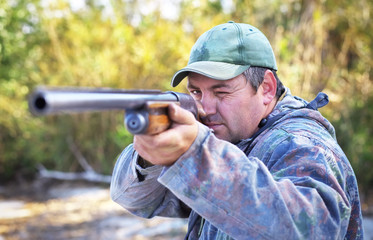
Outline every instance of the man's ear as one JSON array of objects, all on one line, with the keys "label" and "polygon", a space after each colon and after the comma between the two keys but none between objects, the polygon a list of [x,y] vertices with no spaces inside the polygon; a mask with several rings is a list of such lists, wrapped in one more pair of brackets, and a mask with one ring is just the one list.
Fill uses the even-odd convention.
[{"label": "man's ear", "polygon": [[262,84],[260,86],[262,89],[263,99],[263,103],[266,105],[271,103],[275,97],[276,95],[277,83],[276,79],[274,75],[271,70],[266,70]]}]

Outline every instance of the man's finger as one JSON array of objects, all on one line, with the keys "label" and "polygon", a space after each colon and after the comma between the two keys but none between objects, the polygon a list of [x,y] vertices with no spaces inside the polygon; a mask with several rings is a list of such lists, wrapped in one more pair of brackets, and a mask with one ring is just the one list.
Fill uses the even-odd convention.
[{"label": "man's finger", "polygon": [[193,124],[195,121],[196,120],[192,113],[187,110],[186,110],[175,104],[170,104],[168,109],[169,113],[169,116],[172,122],[180,124]]}]

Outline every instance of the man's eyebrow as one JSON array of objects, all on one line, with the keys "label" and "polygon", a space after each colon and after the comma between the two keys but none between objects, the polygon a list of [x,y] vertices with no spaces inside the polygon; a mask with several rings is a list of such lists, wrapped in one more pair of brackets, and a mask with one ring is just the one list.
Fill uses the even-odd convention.
[{"label": "man's eyebrow", "polygon": [[193,88],[191,89],[196,89],[197,87],[192,84],[188,82],[187,87],[188,89]]},{"label": "man's eyebrow", "polygon": [[[231,88],[231,86],[223,82],[222,83],[218,83],[209,87],[209,89],[214,90],[214,89],[225,88]],[[192,85],[194,84],[188,83],[187,86],[187,88],[192,89],[199,89],[199,87]]]},{"label": "man's eyebrow", "polygon": [[226,88],[230,88],[231,86],[223,82],[221,83],[219,83],[214,85],[210,87],[211,89]]}]

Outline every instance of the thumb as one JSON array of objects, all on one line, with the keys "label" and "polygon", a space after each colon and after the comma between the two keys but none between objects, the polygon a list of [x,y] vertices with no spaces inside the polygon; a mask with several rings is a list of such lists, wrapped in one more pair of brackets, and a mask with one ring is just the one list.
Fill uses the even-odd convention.
[{"label": "thumb", "polygon": [[180,124],[193,124],[196,120],[193,114],[187,110],[186,110],[182,108],[176,104],[173,103],[169,105],[168,109],[168,113],[170,118],[172,122]]}]

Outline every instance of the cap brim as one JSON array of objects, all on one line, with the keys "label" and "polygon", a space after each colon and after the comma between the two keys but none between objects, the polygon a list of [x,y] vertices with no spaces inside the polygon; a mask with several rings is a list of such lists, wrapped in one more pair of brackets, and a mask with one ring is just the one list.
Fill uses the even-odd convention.
[{"label": "cap brim", "polygon": [[172,87],[176,86],[191,72],[197,73],[213,79],[220,80],[226,80],[231,79],[239,75],[249,68],[249,65],[238,65],[227,63],[221,62],[203,61],[199,61],[190,64],[184,68],[175,73],[171,82]]}]

